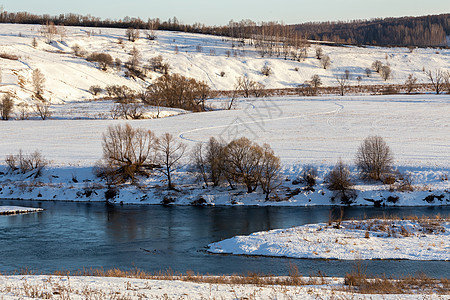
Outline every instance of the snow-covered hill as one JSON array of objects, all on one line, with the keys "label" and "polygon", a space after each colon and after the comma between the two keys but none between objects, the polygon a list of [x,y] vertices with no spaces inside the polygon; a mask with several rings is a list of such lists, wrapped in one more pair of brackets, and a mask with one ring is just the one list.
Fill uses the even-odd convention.
[{"label": "snow-covered hill", "polygon": [[[222,90],[232,89],[238,76],[247,75],[250,79],[262,83],[268,88],[294,87],[317,74],[321,77],[324,85],[329,86],[337,85],[335,77],[349,69],[352,80],[352,84],[356,85],[358,75],[362,78],[361,84],[380,84],[385,83],[376,72],[367,78],[365,71],[376,59],[392,68],[392,77],[387,83],[403,84],[410,73],[414,73],[420,83],[429,82],[423,70],[441,68],[447,71],[450,65],[450,49],[419,49],[364,47],[342,47],[322,46],[324,54],[331,58],[331,65],[326,71],[314,57],[316,45],[308,48],[308,56],[305,61],[300,62],[285,60],[281,57],[262,57],[252,45],[243,46],[226,38],[206,35],[175,32],[156,31],[157,39],[152,41],[145,38],[145,33],[141,32],[141,38],[134,42],[127,41],[124,29],[65,27],[65,37],[56,36],[51,44],[46,43],[46,39],[40,34],[41,25],[0,24],[0,53],[12,54],[18,56],[19,60],[0,59],[0,67],[2,71],[2,84],[1,91],[13,91],[17,94],[16,101],[26,101],[31,95],[31,71],[39,67],[46,79],[44,97],[51,100],[53,104],[94,98],[88,90],[93,84],[102,87],[114,84],[126,85],[135,90],[141,90],[160,74],[152,72],[146,81],[132,79],[124,76],[124,68],[101,71],[95,63],[87,62],[84,58],[75,56],[72,49],[76,44],[87,53],[104,52],[126,63],[130,58],[130,52],[134,46],[140,51],[142,65],[148,64],[150,58],[160,55],[170,66],[170,73],[178,73],[207,82],[213,89]],[[270,66],[272,73],[269,77],[261,73],[262,66]],[[38,46],[32,47],[34,37]]]}]

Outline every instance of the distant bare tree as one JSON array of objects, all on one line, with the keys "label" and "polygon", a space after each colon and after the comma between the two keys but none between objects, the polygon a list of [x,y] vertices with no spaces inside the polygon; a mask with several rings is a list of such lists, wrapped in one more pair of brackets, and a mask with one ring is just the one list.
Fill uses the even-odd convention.
[{"label": "distant bare tree", "polygon": [[323,56],[323,49],[321,47],[317,47],[315,50],[315,55],[316,59],[317,59],[321,60]]},{"label": "distant bare tree", "polygon": [[410,75],[409,73],[407,80],[405,82],[406,92],[409,94],[414,90],[418,79],[411,73]]},{"label": "distant bare tree", "polygon": [[371,69],[370,68],[366,68],[365,71],[366,77],[370,77],[371,73]]},{"label": "distant bare tree", "polygon": [[322,67],[322,68],[326,69],[330,66],[331,62],[331,60],[329,56],[328,55],[324,55],[320,60],[320,64]]},{"label": "distant bare tree", "polygon": [[137,46],[133,46],[132,50],[130,51],[130,55],[131,55],[130,59],[128,62],[129,69],[136,70],[140,64],[141,56],[140,51],[135,47]]},{"label": "distant bare tree", "polygon": [[46,40],[46,41],[49,45],[54,39],[55,35],[59,34],[58,33],[58,29],[53,22],[48,22],[47,20],[46,24],[42,25],[40,29],[41,36],[42,34]]},{"label": "distant bare tree", "polygon": [[32,73],[32,85],[33,83],[34,90],[37,95],[41,95],[43,92],[45,80],[45,78],[42,72],[38,69],[34,69]]},{"label": "distant bare tree", "polygon": [[377,60],[372,63],[372,68],[378,73],[380,72],[383,65],[381,61]]},{"label": "distant bare tree", "polygon": [[442,91],[443,86],[444,82],[444,72],[440,69],[435,69],[434,72],[431,70],[425,71],[426,74],[434,88],[436,94],[440,94]]},{"label": "distant bare tree", "polygon": [[393,156],[391,150],[382,137],[378,136],[369,136],[363,141],[358,149],[356,156],[356,164],[360,170],[362,177],[366,179],[377,180],[381,180],[383,175],[391,171],[391,165],[393,162]]},{"label": "distant bare tree", "polygon": [[132,28],[128,28],[126,31],[126,36],[129,41],[134,42],[138,39],[139,39],[139,30],[137,29]]},{"label": "distant bare tree", "polygon": [[16,119],[23,120],[25,120],[29,118],[30,112],[30,108],[28,104],[24,102],[21,102],[16,105]]},{"label": "distant bare tree", "polygon": [[165,133],[158,139],[157,148],[158,153],[157,160],[162,167],[160,170],[166,177],[168,182],[168,189],[174,189],[174,186],[172,182],[172,175],[184,154],[186,149],[186,145],[182,143],[177,141],[171,134]]},{"label": "distant bare tree", "polygon": [[342,97],[345,93],[347,89],[348,85],[348,80],[346,78],[345,74],[341,75],[336,75],[336,77],[335,78],[338,84],[340,94]]},{"label": "distant bare tree", "polygon": [[50,110],[50,101],[46,100],[41,97],[42,98],[33,98],[33,109],[36,115],[40,117],[43,120],[45,120],[51,117],[52,113]]},{"label": "distant bare tree", "polygon": [[13,111],[14,107],[14,102],[10,94],[6,93],[8,94],[3,95],[0,102],[0,115],[2,120],[9,120]]},{"label": "distant bare tree", "polygon": [[344,74],[345,74],[346,79],[349,80],[351,79],[351,74],[349,70],[345,70]]},{"label": "distant bare tree", "polygon": [[387,81],[391,76],[392,71],[390,67],[388,65],[384,65],[381,67],[380,74],[381,76],[384,81]]}]

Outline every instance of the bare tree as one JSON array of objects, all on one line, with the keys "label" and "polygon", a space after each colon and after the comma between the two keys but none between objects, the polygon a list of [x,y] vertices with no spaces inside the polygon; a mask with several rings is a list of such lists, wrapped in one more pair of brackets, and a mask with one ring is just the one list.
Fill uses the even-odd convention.
[{"label": "bare tree", "polygon": [[391,150],[382,137],[378,136],[369,136],[362,142],[358,149],[356,156],[356,164],[358,167],[363,178],[367,179],[376,180],[381,180],[384,175],[391,171],[391,165],[393,162],[393,156]]},{"label": "bare tree", "polygon": [[345,93],[347,89],[348,85],[348,80],[346,78],[345,74],[341,75],[336,75],[336,77],[335,78],[338,84],[339,91],[341,96],[343,96]]},{"label": "bare tree", "polygon": [[40,30],[41,35],[43,35],[49,45],[54,39],[55,35],[59,34],[58,33],[58,29],[53,22],[48,22],[47,20],[46,24],[42,25],[40,29]]},{"label": "bare tree", "polygon": [[198,178],[202,180],[207,187],[209,182],[208,178],[206,153],[206,147],[202,142],[198,142],[193,148],[191,152],[190,159],[192,165],[193,171],[194,171],[198,174]]},{"label": "bare tree", "polygon": [[317,47],[315,50],[315,55],[316,59],[317,59],[321,60],[323,56],[323,49],[321,47]]},{"label": "bare tree", "polygon": [[434,70],[434,72],[431,70],[425,71],[426,74],[434,88],[436,94],[440,94],[442,91],[443,86],[444,82],[444,73],[441,69],[438,69]]},{"label": "bare tree", "polygon": [[410,75],[409,73],[407,80],[405,82],[406,92],[409,94],[414,90],[418,79],[411,73]]},{"label": "bare tree", "polygon": [[30,109],[28,104],[24,102],[22,102],[16,105],[16,119],[23,120],[24,120],[28,119],[30,114],[29,111]]},{"label": "bare tree", "polygon": [[247,188],[247,192],[250,193],[254,191],[258,184],[260,176],[260,163],[263,155],[262,148],[245,137],[243,137],[232,141],[224,148],[225,160],[227,165],[226,172],[230,174],[230,178],[241,181]]},{"label": "bare tree", "polygon": [[392,71],[390,67],[388,65],[384,65],[381,67],[380,74],[384,81],[387,81],[391,76]]},{"label": "bare tree", "polygon": [[320,60],[320,64],[322,67],[322,68],[326,69],[330,66],[331,62],[331,60],[329,56],[328,55],[324,55]]},{"label": "bare tree", "polygon": [[129,61],[128,62],[129,69],[133,70],[137,70],[137,69],[140,64],[141,56],[140,51],[135,47],[137,46],[133,46],[132,50],[130,52],[131,57]]},{"label": "bare tree", "polygon": [[280,158],[275,155],[273,151],[268,144],[264,144],[262,150],[262,156],[260,170],[259,182],[263,191],[265,194],[265,200],[268,201],[269,199],[269,195],[275,191],[281,184],[280,172],[281,168]]},{"label": "bare tree", "polygon": [[33,109],[36,115],[40,117],[43,120],[45,120],[51,117],[52,113],[50,110],[50,101],[46,100],[41,97],[42,98],[33,98]]},{"label": "bare tree", "polygon": [[163,167],[159,170],[166,176],[168,183],[168,189],[174,189],[174,186],[172,182],[172,175],[184,154],[186,149],[186,145],[182,143],[177,141],[171,134],[165,133],[158,139],[157,148],[158,153],[157,157],[158,163]]},{"label": "bare tree", "polygon": [[365,71],[366,77],[370,77],[371,73],[371,69],[370,68],[366,68]]},{"label": "bare tree", "polygon": [[136,175],[146,175],[156,167],[155,146],[157,140],[152,131],[139,128],[133,128],[127,124],[123,126],[119,124],[115,126],[110,126],[103,135],[103,161],[98,175],[103,176],[113,183],[123,183],[129,179],[135,182]]},{"label": "bare tree", "polygon": [[351,179],[351,174],[347,165],[340,159],[333,169],[329,172],[325,179],[328,189],[334,191],[338,194],[341,199],[342,203],[346,204],[350,204],[354,194],[351,190],[353,183]]},{"label": "bare tree", "polygon": [[139,30],[137,29],[132,28],[128,28],[126,31],[126,36],[129,41],[134,42],[138,39],[139,39]]},{"label": "bare tree", "polygon": [[45,80],[45,78],[42,72],[38,69],[34,69],[32,73],[32,82],[34,89],[35,93],[40,96],[43,92]]},{"label": "bare tree", "polygon": [[383,66],[382,62],[378,60],[377,60],[372,63],[372,67],[378,74],[381,70],[382,65]]},{"label": "bare tree", "polygon": [[0,104],[0,115],[2,120],[9,120],[13,111],[14,107],[14,102],[10,94],[6,93],[1,99]]}]

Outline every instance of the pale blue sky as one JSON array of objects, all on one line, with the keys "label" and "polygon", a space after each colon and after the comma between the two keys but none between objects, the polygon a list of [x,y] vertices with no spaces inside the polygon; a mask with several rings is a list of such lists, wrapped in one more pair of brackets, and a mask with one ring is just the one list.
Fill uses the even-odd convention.
[{"label": "pale blue sky", "polygon": [[305,1],[301,0],[277,0],[273,1],[239,0],[223,0],[219,1],[203,0],[90,0],[67,1],[44,0],[4,0],[0,2],[6,11],[16,12],[21,11],[27,11],[32,13],[56,15],[62,13],[73,13],[96,16],[102,18],[120,19],[126,16],[139,17],[145,20],[159,17],[162,21],[175,16],[182,22],[186,24],[198,22],[210,25],[222,25],[227,24],[229,20],[251,19],[255,21],[283,21],[287,24],[293,24],[314,21],[324,21],[362,19],[367,19],[379,17],[416,16],[420,15],[450,13],[450,1],[446,0],[314,0]]}]

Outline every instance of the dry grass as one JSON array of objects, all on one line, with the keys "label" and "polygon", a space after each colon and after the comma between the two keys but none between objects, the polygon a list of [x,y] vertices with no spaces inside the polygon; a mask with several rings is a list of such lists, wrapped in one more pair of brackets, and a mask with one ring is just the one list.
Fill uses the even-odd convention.
[{"label": "dry grass", "polygon": [[358,262],[351,273],[347,273],[344,279],[344,285],[346,285],[348,290],[363,294],[414,294],[420,291],[421,293],[438,294],[450,294],[450,282],[448,278],[434,279],[429,277],[424,274],[420,274],[416,276],[407,275],[396,278],[389,278],[384,275],[379,277],[371,277],[366,274],[366,269],[362,267],[361,262]]}]

